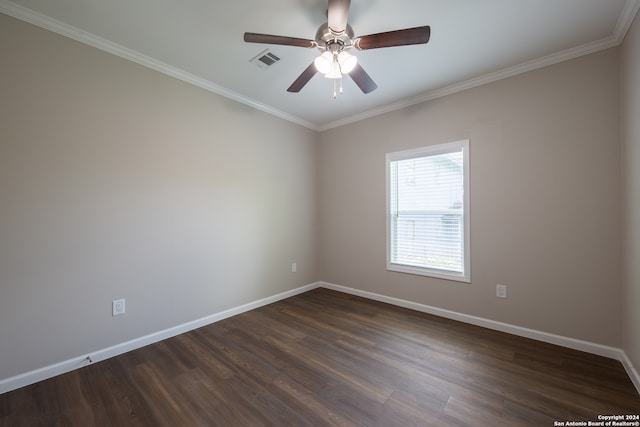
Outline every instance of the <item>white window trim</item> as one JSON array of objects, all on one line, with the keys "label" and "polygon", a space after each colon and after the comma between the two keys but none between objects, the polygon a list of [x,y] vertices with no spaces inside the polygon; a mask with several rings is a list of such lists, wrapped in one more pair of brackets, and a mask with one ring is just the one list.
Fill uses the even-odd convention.
[{"label": "white window trim", "polygon": [[[431,277],[462,282],[471,283],[470,236],[470,200],[469,195],[470,191],[469,168],[469,140],[458,141],[386,154],[386,254],[387,270],[391,271]],[[390,199],[391,191],[390,162],[424,156],[443,154],[456,150],[463,149],[463,176],[464,194],[463,199],[464,209],[463,232],[464,240],[463,245],[464,257],[464,272],[460,273],[391,263],[391,230],[390,217],[391,203]]]}]

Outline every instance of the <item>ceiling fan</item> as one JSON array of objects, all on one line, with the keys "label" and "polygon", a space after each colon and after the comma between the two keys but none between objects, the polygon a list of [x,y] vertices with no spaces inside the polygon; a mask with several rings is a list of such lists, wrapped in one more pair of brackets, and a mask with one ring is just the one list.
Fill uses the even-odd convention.
[{"label": "ceiling fan", "polygon": [[[354,33],[348,22],[350,0],[328,0],[328,22],[320,26],[313,40],[282,36],[245,32],[243,41],[251,43],[274,44],[319,49],[322,53],[302,73],[286,91],[291,92],[299,92],[311,79],[318,71],[330,79],[341,79],[344,74],[348,74],[360,89],[366,94],[376,89],[377,85],[358,63],[356,57],[347,52],[351,49],[364,50],[427,43],[430,37],[430,26],[424,26],[367,35],[354,38]],[[335,84],[334,80],[334,98],[336,97]]]}]

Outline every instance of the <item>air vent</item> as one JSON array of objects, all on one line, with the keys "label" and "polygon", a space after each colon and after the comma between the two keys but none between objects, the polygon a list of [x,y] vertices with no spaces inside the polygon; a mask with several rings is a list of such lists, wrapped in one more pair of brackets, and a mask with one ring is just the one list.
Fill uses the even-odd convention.
[{"label": "air vent", "polygon": [[266,49],[259,54],[255,57],[249,61],[253,63],[262,69],[267,69],[274,65],[280,61],[280,57],[276,55],[268,49]]}]

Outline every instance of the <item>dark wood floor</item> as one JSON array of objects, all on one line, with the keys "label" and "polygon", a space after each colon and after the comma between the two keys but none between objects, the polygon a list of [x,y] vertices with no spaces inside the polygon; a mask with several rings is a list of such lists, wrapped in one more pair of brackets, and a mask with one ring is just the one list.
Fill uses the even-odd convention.
[{"label": "dark wood floor", "polygon": [[237,426],[318,426],[329,425],[408,426],[495,426],[516,425],[553,426],[555,421],[597,420],[598,415],[640,414],[640,398],[620,362],[323,289],[317,289],[84,368],[0,396],[0,426]]}]

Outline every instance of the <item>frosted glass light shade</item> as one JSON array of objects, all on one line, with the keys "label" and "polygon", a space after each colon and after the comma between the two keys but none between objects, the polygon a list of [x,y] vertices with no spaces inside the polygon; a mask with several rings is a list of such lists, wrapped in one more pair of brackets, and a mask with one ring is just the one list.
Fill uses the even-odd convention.
[{"label": "frosted glass light shade", "polygon": [[325,74],[329,73],[331,70],[333,59],[331,52],[326,51],[321,55],[314,60],[314,64],[318,72]]},{"label": "frosted glass light shade", "polygon": [[345,51],[342,51],[338,56],[338,61],[340,65],[340,69],[343,74],[347,74],[353,70],[357,63],[357,58]]}]

